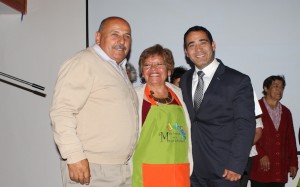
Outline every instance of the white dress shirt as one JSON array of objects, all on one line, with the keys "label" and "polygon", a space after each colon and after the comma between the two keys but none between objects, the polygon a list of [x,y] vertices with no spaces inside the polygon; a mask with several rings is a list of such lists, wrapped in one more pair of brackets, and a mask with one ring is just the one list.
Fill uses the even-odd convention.
[{"label": "white dress shirt", "polygon": [[197,72],[199,71],[203,71],[204,73],[203,79],[204,83],[203,94],[204,95],[218,67],[220,63],[215,59],[210,64],[203,69],[202,70],[198,69],[195,65],[195,70],[193,75],[192,84],[192,97],[194,101],[194,96],[198,82],[198,76]]}]

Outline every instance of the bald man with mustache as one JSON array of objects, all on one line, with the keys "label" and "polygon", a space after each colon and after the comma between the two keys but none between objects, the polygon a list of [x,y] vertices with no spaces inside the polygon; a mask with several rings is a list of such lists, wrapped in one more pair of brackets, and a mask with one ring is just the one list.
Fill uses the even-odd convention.
[{"label": "bald man with mustache", "polygon": [[125,66],[127,62],[126,57],[130,50],[131,46],[131,29],[129,23],[121,17],[108,17],[101,22],[99,29],[95,35],[95,45],[81,51],[65,62],[60,68],[53,98],[50,114],[55,141],[57,145],[62,158],[61,167],[63,182],[64,187],[80,187],[85,184],[91,187],[101,186],[110,187],[116,186],[125,187],[131,187],[131,169],[127,162],[131,157],[136,145],[138,132],[138,103],[136,94],[131,83],[128,78]]}]

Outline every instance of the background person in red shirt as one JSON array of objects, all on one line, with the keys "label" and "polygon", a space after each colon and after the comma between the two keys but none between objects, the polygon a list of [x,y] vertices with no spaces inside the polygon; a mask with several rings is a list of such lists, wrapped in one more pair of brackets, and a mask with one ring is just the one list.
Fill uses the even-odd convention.
[{"label": "background person in red shirt", "polygon": [[294,178],[297,175],[298,165],[296,143],[291,111],[285,106],[280,103],[286,83],[284,76],[270,76],[263,82],[263,92],[264,96],[259,102],[263,113],[261,117],[264,125],[262,136],[260,140],[256,144],[258,155],[254,157],[253,163],[250,175],[251,185],[253,187],[284,187],[286,182],[288,181],[288,173],[290,173],[290,177]]}]

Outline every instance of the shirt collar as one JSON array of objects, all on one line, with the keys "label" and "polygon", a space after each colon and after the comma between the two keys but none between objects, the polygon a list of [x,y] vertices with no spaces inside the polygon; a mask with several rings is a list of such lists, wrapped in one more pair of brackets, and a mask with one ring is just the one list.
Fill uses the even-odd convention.
[{"label": "shirt collar", "polygon": [[99,45],[95,44],[94,44],[93,48],[99,56],[101,58],[105,61],[116,65],[119,66],[120,66],[125,69],[126,63],[127,63],[127,59],[125,58],[122,62],[118,64],[115,60],[111,59],[101,48]]},{"label": "shirt collar", "polygon": [[198,77],[197,72],[199,71],[203,71],[204,73],[204,77],[207,77],[205,76],[209,77],[213,76],[220,63],[215,59],[210,63],[210,64],[201,70],[195,66],[194,76]]}]

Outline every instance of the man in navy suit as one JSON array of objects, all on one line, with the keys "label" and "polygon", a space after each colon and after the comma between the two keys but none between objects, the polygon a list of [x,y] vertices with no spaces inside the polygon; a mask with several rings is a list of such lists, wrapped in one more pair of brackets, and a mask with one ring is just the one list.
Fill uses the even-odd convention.
[{"label": "man in navy suit", "polygon": [[[184,36],[184,48],[186,56],[193,63],[193,67],[182,76],[180,83],[184,100],[187,106],[192,124],[191,131],[193,150],[194,169],[191,178],[191,187],[238,187],[240,178],[245,168],[254,137],[255,129],[255,120],[253,91],[250,78],[248,76],[226,66],[218,59],[215,58],[215,52],[216,46],[211,34],[206,28],[199,26],[194,26],[187,30]],[[203,90],[203,98],[199,108],[194,109],[194,98],[196,87],[198,83],[198,70],[204,73],[203,79],[204,83]]]}]

